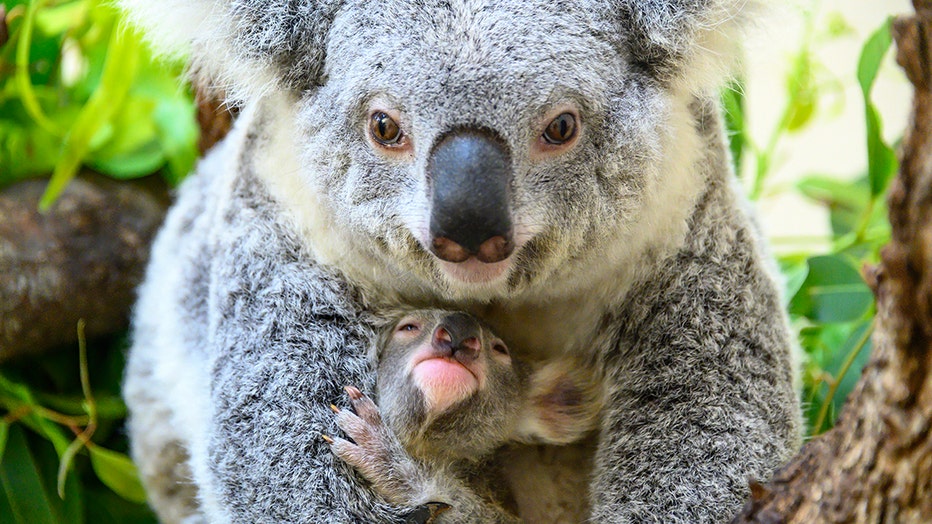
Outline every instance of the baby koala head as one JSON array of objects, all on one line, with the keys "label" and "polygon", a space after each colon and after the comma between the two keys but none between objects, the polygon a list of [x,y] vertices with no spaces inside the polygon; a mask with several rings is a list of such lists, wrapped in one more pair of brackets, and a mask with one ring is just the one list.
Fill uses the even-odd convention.
[{"label": "baby koala head", "polygon": [[376,391],[382,416],[410,453],[423,460],[478,460],[511,440],[563,443],[572,442],[594,428],[601,408],[601,398],[589,368],[576,365],[575,360],[560,360],[535,368],[512,356],[507,346],[486,326],[469,314],[439,310],[418,310],[406,314],[386,332],[381,340]]},{"label": "baby koala head", "polygon": [[506,345],[485,326],[469,314],[439,310],[418,310],[404,315],[384,336],[381,343],[378,367],[377,398],[383,417],[412,455],[432,459],[440,457],[459,459],[483,456],[498,447],[515,429],[523,406],[529,371],[526,365],[512,358]]}]

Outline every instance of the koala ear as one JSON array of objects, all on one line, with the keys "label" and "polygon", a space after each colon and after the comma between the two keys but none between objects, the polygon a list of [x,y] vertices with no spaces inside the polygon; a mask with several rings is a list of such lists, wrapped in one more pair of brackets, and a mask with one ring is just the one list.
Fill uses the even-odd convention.
[{"label": "koala ear", "polygon": [[620,0],[617,4],[625,40],[634,60],[661,81],[697,94],[705,93],[718,87],[734,70],[741,57],[741,40],[751,21],[763,12],[762,3],[751,0]]},{"label": "koala ear", "polygon": [[597,428],[604,400],[600,377],[593,366],[576,359],[567,357],[546,363],[532,371],[528,392],[528,401],[522,417],[518,421],[515,438],[520,441],[554,444],[566,444],[577,441],[588,433]]},{"label": "koala ear", "polygon": [[188,56],[193,76],[221,90],[234,100],[247,100],[271,89],[299,90],[311,88],[319,84],[323,67],[328,32],[333,19],[342,2],[338,0],[118,0],[134,24],[142,28],[158,53],[177,56]]}]

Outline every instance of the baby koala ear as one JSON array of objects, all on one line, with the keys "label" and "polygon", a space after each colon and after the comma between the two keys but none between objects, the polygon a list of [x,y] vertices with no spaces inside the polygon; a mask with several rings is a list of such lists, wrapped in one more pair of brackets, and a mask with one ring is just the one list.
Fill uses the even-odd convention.
[{"label": "baby koala ear", "polygon": [[604,394],[597,376],[592,367],[576,359],[567,358],[547,363],[533,371],[530,378],[528,404],[518,425],[516,439],[520,441],[553,444],[567,444],[577,441],[598,427],[602,408],[604,403]]},{"label": "baby koala ear", "polygon": [[191,71],[200,80],[208,82],[235,101],[245,101],[274,89],[299,90],[311,88],[319,83],[324,63],[326,44],[331,23],[343,0],[117,0],[132,22],[143,30],[157,52],[164,55],[186,56],[191,64]]},{"label": "baby koala ear", "polygon": [[665,83],[698,95],[707,94],[718,88],[734,71],[741,56],[741,45],[744,34],[764,12],[763,1],[751,0],[618,0],[616,4],[622,39],[631,54],[632,60],[646,69],[650,75]]}]

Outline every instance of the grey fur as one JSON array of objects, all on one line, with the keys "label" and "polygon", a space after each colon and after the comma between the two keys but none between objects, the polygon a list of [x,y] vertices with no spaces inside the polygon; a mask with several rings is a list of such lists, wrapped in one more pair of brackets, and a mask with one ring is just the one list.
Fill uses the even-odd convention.
[{"label": "grey fur", "polygon": [[[165,50],[188,49],[201,72],[228,89],[244,108],[233,133],[199,166],[197,176],[186,182],[157,242],[135,316],[135,334],[126,381],[134,453],[159,514],[218,522],[394,522],[412,509],[382,501],[318,437],[336,430],[328,407],[349,383],[372,393],[375,358],[370,354],[379,312],[401,305],[469,310],[489,323],[523,359],[550,362],[570,352],[600,369],[607,401],[592,471],[556,462],[559,475],[583,479],[592,474],[591,515],[596,522],[720,522],[746,498],[748,477],[765,477],[799,445],[800,426],[788,329],[760,239],[733,188],[714,94],[735,55],[736,39],[754,4],[743,0],[672,0],[593,2],[443,0],[405,1],[122,0],[135,18]],[[507,144],[512,161],[511,210],[519,245],[500,279],[467,285],[429,253],[426,165],[431,145],[448,130],[465,126],[491,129]],[[539,155],[534,146],[547,119],[568,107],[580,115],[579,141],[559,154]],[[366,122],[371,110],[395,111],[412,147],[405,155],[385,154],[367,139]],[[159,455],[158,450],[186,449],[190,467],[176,467],[179,454]],[[191,512],[190,489],[177,490],[178,483],[198,490],[197,511]]]}]

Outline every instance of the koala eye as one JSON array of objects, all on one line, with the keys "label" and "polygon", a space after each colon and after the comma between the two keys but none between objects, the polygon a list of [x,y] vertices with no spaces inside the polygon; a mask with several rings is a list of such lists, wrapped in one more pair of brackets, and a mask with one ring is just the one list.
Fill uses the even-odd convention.
[{"label": "koala eye", "polygon": [[577,126],[575,116],[571,113],[565,112],[553,119],[544,130],[543,137],[546,142],[550,144],[557,145],[563,144],[569,141],[575,136]]},{"label": "koala eye", "polygon": [[387,114],[380,111],[376,111],[371,115],[369,129],[374,140],[380,144],[386,146],[392,146],[398,143],[402,136],[401,129],[395,120]]},{"label": "koala eye", "polygon": [[399,326],[397,330],[399,332],[416,332],[420,331],[420,327],[416,324],[408,322],[409,323],[404,323]]},{"label": "koala eye", "polygon": [[502,343],[498,342],[492,345],[492,350],[500,354],[507,355],[508,355],[508,350],[506,346]]}]

